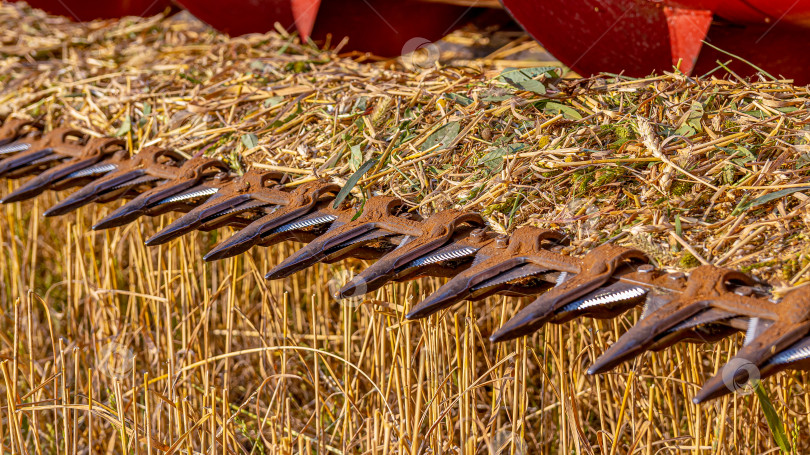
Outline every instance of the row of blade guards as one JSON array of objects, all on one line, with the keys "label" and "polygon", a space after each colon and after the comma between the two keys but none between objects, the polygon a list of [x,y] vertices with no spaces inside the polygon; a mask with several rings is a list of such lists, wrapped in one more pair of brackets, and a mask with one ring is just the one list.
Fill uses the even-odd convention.
[{"label": "row of blade guards", "polygon": [[268,272],[266,279],[281,279],[319,262],[331,263],[348,257],[377,260],[338,290],[336,298],[350,298],[373,292],[391,281],[403,281],[422,276],[448,277],[448,282],[409,311],[407,319],[424,318],[463,301],[475,301],[494,295],[538,296],[490,336],[492,342],[501,342],[529,334],[549,323],[559,324],[579,317],[612,318],[643,304],[642,318],[601,355],[587,371],[591,374],[603,373],[648,351],[658,351],[681,341],[711,343],[740,331],[746,331],[744,344],[724,369],[708,380],[692,400],[697,403],[727,394],[756,376],[764,378],[783,370],[810,369],[810,285],[795,289],[776,302],[766,285],[741,272],[708,265],[695,268],[690,274],[666,272],[655,267],[643,252],[607,243],[578,258],[562,253],[566,237],[559,232],[524,225],[508,236],[491,232],[478,212],[445,210],[423,219],[398,198],[373,195],[362,205],[335,201],[342,186],[323,179],[289,187],[286,174],[254,168],[239,176],[220,160],[199,155],[189,158],[173,150],[148,146],[132,156],[121,139],[91,137],[73,128],[56,128],[46,133],[38,122],[10,117],[0,126],[0,176],[11,179],[33,176],[1,200],[7,204],[32,198],[46,191],[81,187],[45,212],[45,216],[63,215],[89,203],[129,200],[92,227],[96,230],[123,226],[139,218],[174,211],[184,214],[146,241],[148,245],[160,245],[194,230],[210,231],[227,225],[238,229],[235,234],[218,245],[204,257],[208,262],[237,255],[257,245],[269,246],[284,241],[303,241],[306,245]]}]

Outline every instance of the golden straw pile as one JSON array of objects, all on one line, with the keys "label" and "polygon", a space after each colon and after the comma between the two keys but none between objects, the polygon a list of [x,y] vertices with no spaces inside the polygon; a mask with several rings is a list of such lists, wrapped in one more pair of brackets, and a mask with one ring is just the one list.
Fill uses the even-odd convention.
[{"label": "golden straw pile", "polygon": [[[114,207],[99,205],[59,219],[43,219],[40,212],[62,196],[50,193],[34,201],[1,207],[0,227],[0,453],[410,453],[518,454],[535,453],[761,453],[776,447],[756,395],[735,395],[699,407],[690,403],[697,389],[739,348],[741,336],[708,347],[682,344],[595,378],[584,374],[590,363],[638,318],[638,311],[612,321],[582,320],[550,327],[517,342],[493,345],[485,338],[528,301],[502,297],[469,304],[415,324],[404,320],[405,311],[442,283],[436,278],[388,286],[360,303],[340,304],[329,295],[364,263],[324,264],[280,282],[266,282],[262,275],[298,246],[282,245],[208,265],[200,258],[229,231],[192,234],[163,247],[147,248],[142,242],[175,216],[148,219],[117,230],[94,232],[88,228]],[[807,89],[763,76],[757,81],[666,74],[638,80],[624,77],[562,78],[564,68],[537,68],[522,60],[505,70],[494,62],[512,45],[481,60],[425,62],[411,58],[368,63],[368,56],[335,54],[281,33],[227,38],[184,16],[74,24],[19,5],[0,6],[0,114],[41,118],[50,127],[68,124],[98,136],[122,135],[135,150],[153,143],[224,158],[236,171],[251,165],[290,172],[293,186],[324,175],[342,183],[367,159],[379,160],[352,191],[359,200],[374,194],[397,195],[425,214],[454,206],[481,211],[495,230],[509,232],[525,224],[564,230],[572,240],[569,252],[575,256],[609,240],[644,250],[662,266],[685,271],[704,262],[741,269],[770,282],[781,292],[809,281],[810,98]],[[807,374],[795,371],[769,379],[763,384],[797,454],[808,448],[810,409]],[[480,32],[465,29],[454,36],[479,36]],[[3,195],[19,184],[8,180]]]}]

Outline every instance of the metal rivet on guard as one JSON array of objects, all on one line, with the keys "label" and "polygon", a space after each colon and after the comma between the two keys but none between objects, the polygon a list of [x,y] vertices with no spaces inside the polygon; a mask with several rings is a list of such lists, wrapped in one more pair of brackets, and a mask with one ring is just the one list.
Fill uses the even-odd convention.
[{"label": "metal rivet on guard", "polygon": [[638,268],[638,271],[642,273],[649,273],[655,270],[655,267],[649,264],[644,264]]},{"label": "metal rivet on guard", "polygon": [[685,278],[685,274],[681,272],[675,272],[668,275],[669,280],[675,281],[681,279]]},{"label": "metal rivet on guard", "polygon": [[485,233],[485,230],[483,229],[475,229],[470,233],[470,237],[478,239],[483,237]]},{"label": "metal rivet on guard", "polygon": [[500,235],[497,239],[496,237],[495,244],[496,248],[506,248],[508,245],[508,237],[505,235]]}]

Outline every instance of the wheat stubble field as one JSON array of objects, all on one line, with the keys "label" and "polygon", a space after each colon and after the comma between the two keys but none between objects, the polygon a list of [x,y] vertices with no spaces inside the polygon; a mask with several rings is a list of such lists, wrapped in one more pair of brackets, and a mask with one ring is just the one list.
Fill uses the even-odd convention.
[{"label": "wheat stubble field", "polygon": [[[549,327],[521,340],[494,345],[486,338],[529,300],[501,297],[462,305],[420,322],[407,322],[404,313],[443,282],[431,278],[389,285],[359,301],[337,302],[330,294],[365,264],[358,260],[314,267],[281,281],[266,281],[263,274],[301,245],[284,244],[208,264],[201,257],[231,231],[194,233],[160,247],[146,247],[143,241],[176,217],[170,214],[107,231],[91,231],[89,227],[121,203],[92,206],[62,218],[43,218],[40,213],[65,195],[49,193],[30,202],[0,206],[0,453],[359,453],[503,453],[773,453],[779,451],[756,394],[736,394],[698,407],[690,402],[697,390],[742,344],[739,335],[713,345],[680,344],[593,378],[585,373],[590,363],[640,317],[637,310],[610,321],[584,319]],[[577,256],[609,239],[644,251],[664,267],[686,271],[705,261],[747,271],[785,291],[810,279],[807,197],[800,191],[763,203],[759,196],[804,185],[810,168],[810,98],[806,88],[771,80],[746,81],[667,74],[636,80],[608,75],[589,79],[543,77],[545,95],[505,84],[499,58],[414,66],[325,51],[281,33],[230,39],[191,21],[166,17],[74,24],[23,7],[0,5],[0,114],[40,118],[50,127],[68,124],[98,136],[121,136],[134,151],[153,143],[224,158],[235,171],[254,165],[290,173],[291,187],[324,175],[341,184],[368,158],[382,158],[352,192],[359,201],[375,193],[399,196],[425,215],[456,206],[481,211],[493,229],[507,233],[524,224],[563,230],[572,241],[567,251]],[[804,371],[773,376],[762,384],[796,454],[807,450],[810,403]],[[693,176],[683,174],[651,152],[638,132],[639,116],[654,125],[668,158]],[[455,40],[486,40],[472,32],[458,32]],[[4,196],[20,183],[3,181]]]}]

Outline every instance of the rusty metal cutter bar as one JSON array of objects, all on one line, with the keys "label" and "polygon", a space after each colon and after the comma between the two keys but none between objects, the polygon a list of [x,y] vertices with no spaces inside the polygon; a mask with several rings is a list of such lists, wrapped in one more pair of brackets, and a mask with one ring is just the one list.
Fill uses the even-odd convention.
[{"label": "rusty metal cutter bar", "polygon": [[[337,293],[336,298],[355,297],[377,290],[389,282],[432,276],[450,278],[444,285],[410,310],[407,319],[425,318],[463,301],[476,301],[492,295],[538,296],[489,337],[496,343],[532,333],[549,323],[559,324],[579,317],[612,318],[636,306],[643,306],[641,320],[613,344],[589,369],[590,374],[602,373],[645,352],[664,349],[680,341],[710,343],[745,330],[746,342],[734,359],[755,365],[763,378],[787,369],[810,369],[810,286],[796,289],[779,302],[772,301],[767,286],[740,272],[712,266],[700,266],[689,274],[662,272],[641,251],[604,243],[580,258],[561,253],[566,239],[562,233],[524,225],[509,236],[492,233],[479,213],[449,209],[424,218],[410,211],[405,201],[387,196],[372,196],[361,205],[334,202],[341,186],[322,179],[289,189],[284,185],[288,177],[282,173],[252,169],[240,176],[230,171],[226,163],[204,156],[189,157],[172,150],[150,146],[131,156],[119,139],[94,138],[71,128],[59,128],[45,133],[38,123],[8,118],[0,128],[0,176],[11,178],[33,177],[1,200],[5,204],[35,197],[44,191],[82,187],[45,212],[45,216],[63,215],[89,203],[131,199],[92,227],[97,230],[126,225],[143,216],[153,216],[171,211],[185,213],[147,241],[148,245],[162,244],[195,230],[207,231],[231,225],[238,231],[204,256],[207,262],[233,256],[259,245],[269,246],[284,241],[299,241],[307,244],[267,273],[266,279],[281,279],[320,262],[330,263],[348,258],[376,259],[373,264],[346,283]],[[728,380],[720,374],[710,379],[694,399],[697,403],[729,393]],[[745,381],[745,368],[732,373],[733,382]]]}]

